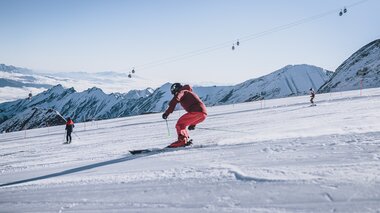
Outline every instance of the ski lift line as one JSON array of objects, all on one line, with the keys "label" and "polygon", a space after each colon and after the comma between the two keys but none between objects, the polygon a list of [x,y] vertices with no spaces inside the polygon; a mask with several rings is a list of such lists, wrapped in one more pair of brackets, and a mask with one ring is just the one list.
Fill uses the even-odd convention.
[{"label": "ski lift line", "polygon": [[[231,47],[230,42],[224,42],[223,44],[217,45],[200,50],[194,51],[191,53],[184,54],[180,56],[175,57],[167,58],[167,60],[163,60],[156,63],[151,63],[141,66],[140,66],[139,70],[143,70],[161,65],[170,63],[196,56],[207,53],[215,51],[220,49],[224,49],[227,47]],[[333,10],[328,12],[302,20],[303,22],[299,21],[284,25],[259,33],[255,34],[253,38],[252,34],[251,37],[247,36],[240,39],[238,40],[241,41],[247,41],[259,38],[274,33],[284,30],[309,22],[318,18],[321,18],[327,15],[334,13],[335,15],[336,11],[337,10]],[[233,45],[232,50],[236,49],[235,45],[234,47]]]},{"label": "ski lift line", "polygon": [[165,64],[172,63],[178,61],[187,59],[193,57],[203,54],[210,53],[208,52],[213,52],[221,49],[225,49],[227,46],[230,47],[230,45],[218,47],[216,47],[212,49],[206,50],[202,52],[196,54],[184,56],[179,58],[173,59],[168,61],[164,61],[153,65],[148,66],[144,66],[144,68],[140,68],[139,70],[143,70],[158,66]]},{"label": "ski lift line", "polygon": [[248,36],[243,37],[239,40],[246,41],[262,37],[270,34],[284,30],[289,29],[293,27],[307,23],[326,16],[331,14],[335,14],[337,10],[333,10],[328,12],[311,17],[300,20],[284,25],[276,27],[266,31],[264,31],[260,33]]},{"label": "ski lift line", "polygon": [[[242,41],[246,41],[261,37],[277,32],[291,28],[302,24],[306,23],[322,18],[331,14],[335,14],[340,8],[338,8],[326,12],[309,17],[295,21],[291,23],[275,27],[271,29],[258,33],[242,37],[238,40]],[[363,3],[370,0],[363,0],[358,2],[357,2],[347,6],[345,8],[353,7]]]},{"label": "ski lift line", "polygon": [[166,61],[172,62],[170,61],[174,60],[181,59],[184,57],[190,56],[191,57],[195,54],[199,54],[197,53],[203,54],[204,52],[208,52],[208,50],[214,50],[215,48],[219,49],[224,48],[227,46],[231,46],[229,45],[235,41],[236,40],[230,40],[232,41],[225,42],[211,46],[201,49],[181,54],[182,55],[174,56],[162,59],[155,61],[150,62],[139,66],[134,66],[136,67],[140,70],[144,69],[147,67],[151,67],[151,65],[155,66],[157,64],[162,65],[160,64],[166,63]]},{"label": "ski lift line", "polygon": [[217,50],[227,48],[225,47],[230,46],[230,42],[227,46],[227,44],[220,45],[216,45],[213,47],[206,48],[202,50],[194,51],[190,53],[184,54],[180,56],[172,57],[159,61],[158,61],[143,65],[140,65],[140,69],[139,67],[138,70],[144,70],[149,68],[158,66],[164,64],[170,63],[196,56],[210,52],[216,51]]},{"label": "ski lift line", "polygon": [[227,41],[201,49],[196,50],[185,53],[175,56],[173,56],[161,59],[137,66],[134,66],[134,69],[143,70],[147,68],[145,67],[152,67],[157,65],[155,64],[159,64],[159,65],[167,63],[166,61],[167,61],[171,62],[172,60],[177,61],[178,57],[181,61],[183,58],[188,56],[191,57],[196,54],[201,53],[199,54],[204,54],[204,52],[210,52],[207,50],[212,50],[224,48],[227,46],[230,46],[230,44],[235,42],[237,40],[235,39],[233,40]]},{"label": "ski lift line", "polygon": [[[231,48],[231,43],[235,43],[236,39],[227,41],[201,49],[196,50],[178,55],[146,63],[138,66],[134,66],[134,68],[139,70],[143,70],[162,65],[170,63],[200,55],[215,51],[221,49],[227,48]],[[324,17],[332,14],[336,14],[336,12],[341,10],[341,8],[337,8],[326,12],[309,17],[298,20],[290,23],[275,27],[265,31],[245,36],[238,38],[239,43],[242,42],[248,41],[259,38],[278,32],[285,30],[307,23]],[[346,6],[344,8],[351,8],[369,1],[370,0],[362,0]]]},{"label": "ski lift line", "polygon": [[[161,60],[149,63],[144,65],[140,65],[140,70],[142,70],[160,65],[173,62],[198,55],[206,53],[227,47],[231,47],[228,43],[232,42],[230,41],[223,43],[206,48],[187,53],[175,57],[171,57]],[[336,9],[324,13],[307,18],[296,21],[289,24],[284,25],[276,27],[266,31],[252,35],[243,37],[244,38],[239,40],[244,40],[246,41],[265,36],[269,34],[273,33],[303,24],[311,21],[331,14],[336,12]],[[352,7],[365,2],[369,0],[364,0],[359,2],[358,2],[348,6],[346,7]]]}]

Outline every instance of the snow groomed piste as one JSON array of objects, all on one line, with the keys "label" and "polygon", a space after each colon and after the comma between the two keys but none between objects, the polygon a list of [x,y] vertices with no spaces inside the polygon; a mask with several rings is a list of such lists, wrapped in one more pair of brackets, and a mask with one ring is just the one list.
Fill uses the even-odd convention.
[{"label": "snow groomed piste", "polygon": [[335,93],[317,94],[315,101],[318,106],[310,107],[309,96],[267,100],[264,105],[261,101],[213,107],[208,107],[209,117],[190,134],[195,145],[203,148],[188,147],[151,154],[130,155],[129,150],[164,147],[174,140],[174,124],[183,111],[174,112],[168,122],[172,132],[168,136],[167,127],[160,114],[153,114],[85,123],[77,123],[71,144],[62,146],[64,126],[37,129],[4,134],[0,134],[0,206],[1,212],[376,212],[380,210],[380,113],[380,88]]}]

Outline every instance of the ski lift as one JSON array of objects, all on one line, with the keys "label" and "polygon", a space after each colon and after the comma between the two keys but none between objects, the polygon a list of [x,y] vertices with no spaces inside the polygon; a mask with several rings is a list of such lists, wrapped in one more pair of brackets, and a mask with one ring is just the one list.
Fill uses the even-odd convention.
[{"label": "ski lift", "polygon": [[343,13],[347,13],[347,11],[346,6],[343,10]]},{"label": "ski lift", "polygon": [[132,78],[132,76],[129,72],[128,77],[131,78]]},{"label": "ski lift", "polygon": [[339,12],[339,16],[342,16],[343,15],[343,11],[342,10]]},{"label": "ski lift", "polygon": [[235,47],[233,43],[232,48],[232,50],[235,50]]},{"label": "ski lift", "polygon": [[240,44],[239,40],[237,40],[236,45],[239,46]]}]

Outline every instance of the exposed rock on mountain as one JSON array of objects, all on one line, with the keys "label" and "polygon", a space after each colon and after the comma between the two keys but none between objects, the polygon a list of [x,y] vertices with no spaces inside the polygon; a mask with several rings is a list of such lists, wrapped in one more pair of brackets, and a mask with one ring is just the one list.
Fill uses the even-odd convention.
[{"label": "exposed rock on mountain", "polygon": [[322,86],[319,90],[319,92],[333,92],[351,90],[359,89],[364,88],[372,88],[380,86],[380,38],[368,44],[361,48],[356,52],[352,55],[337,68],[334,74],[331,79]]},{"label": "exposed rock on mountain", "polygon": [[4,132],[21,131],[19,130],[38,128],[51,126],[62,125],[66,122],[64,118],[60,115],[60,113],[55,110],[51,109],[42,109],[37,107],[33,107],[24,111],[19,113],[1,124],[0,125],[0,132]]},{"label": "exposed rock on mountain", "polygon": [[[170,92],[171,83],[167,83],[155,90],[149,88],[145,90],[137,91],[131,91],[126,94],[114,93],[110,94],[106,94],[100,89],[95,87],[81,92],[76,92],[73,88],[65,89],[62,85],[58,85],[29,99],[24,99],[0,104],[0,124],[6,121],[12,120],[15,115],[17,117],[21,113],[31,114],[30,109],[37,107],[43,109],[53,109],[59,111],[63,116],[73,118],[75,122],[121,117],[149,113],[160,112],[166,109],[168,103],[173,96]],[[325,70],[314,66],[306,65],[290,65],[263,77],[246,81],[240,84],[233,86],[195,87],[193,89],[208,106],[253,101],[263,99],[279,98],[306,94],[310,87],[318,88],[331,77],[331,72]],[[33,126],[24,125],[18,126],[17,122],[6,122],[3,127],[8,131]],[[16,125],[17,128],[9,127],[9,125]],[[14,119],[14,121],[18,121],[22,123],[21,119]]]}]

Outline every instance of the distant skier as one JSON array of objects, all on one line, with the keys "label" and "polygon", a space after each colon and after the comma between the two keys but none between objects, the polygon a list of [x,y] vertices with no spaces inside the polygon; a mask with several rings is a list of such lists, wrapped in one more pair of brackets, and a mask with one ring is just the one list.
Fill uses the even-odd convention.
[{"label": "distant skier", "polygon": [[66,126],[65,131],[66,129],[66,142],[64,143],[68,144],[71,143],[72,139],[71,134],[73,130],[73,129],[75,126],[74,127],[74,122],[72,121],[70,117],[67,118]]},{"label": "distant skier", "polygon": [[315,92],[314,92],[313,88],[310,88],[310,101],[312,106],[315,106],[314,101],[315,96]]},{"label": "distant skier", "polygon": [[175,83],[170,88],[171,92],[174,96],[170,102],[169,101],[169,106],[167,110],[163,113],[162,118],[166,120],[168,118],[169,114],[173,112],[177,104],[180,103],[183,108],[188,112],[180,117],[176,124],[176,129],[178,137],[178,140],[174,142],[167,147],[173,148],[185,146],[188,141],[189,137],[188,131],[186,129],[187,125],[189,130],[194,130],[196,125],[200,123],[206,119],[207,115],[206,108],[204,104],[200,99],[192,90],[191,86],[187,85],[182,86],[180,83]]}]

